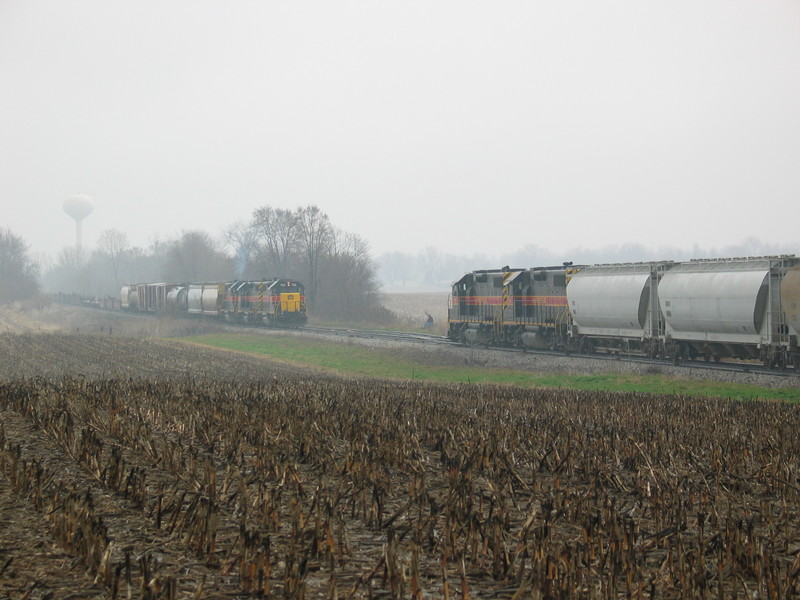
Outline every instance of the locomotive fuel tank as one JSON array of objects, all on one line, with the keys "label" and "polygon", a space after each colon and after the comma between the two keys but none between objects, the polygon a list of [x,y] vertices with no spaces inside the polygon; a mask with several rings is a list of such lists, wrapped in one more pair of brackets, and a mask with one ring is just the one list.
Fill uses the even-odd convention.
[{"label": "locomotive fuel tank", "polygon": [[493,340],[490,330],[484,327],[468,327],[463,332],[465,341],[470,345],[485,344],[490,344]]},{"label": "locomotive fuel tank", "polygon": [[534,331],[524,331],[520,336],[521,341],[524,346],[528,348],[545,349],[549,347],[551,342],[551,337],[548,337],[544,332]]}]

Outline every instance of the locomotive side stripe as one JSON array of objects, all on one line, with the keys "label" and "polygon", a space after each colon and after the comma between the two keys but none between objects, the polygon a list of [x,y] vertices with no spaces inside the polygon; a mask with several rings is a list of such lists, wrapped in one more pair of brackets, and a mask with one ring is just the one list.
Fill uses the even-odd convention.
[{"label": "locomotive side stripe", "polygon": [[[260,300],[260,296],[245,296],[225,295],[224,300],[228,302],[232,302],[238,300],[242,302],[249,302],[254,303]],[[264,300],[275,303],[280,302],[281,299],[279,295],[277,296],[264,296],[263,299]],[[301,295],[299,299],[301,302],[305,302],[305,297]]]},{"label": "locomotive side stripe", "polygon": [[[507,299],[509,300],[520,301],[523,306],[567,306],[567,296],[514,296]],[[454,305],[463,304],[471,306],[479,305],[486,305],[497,306],[503,304],[503,297],[499,296],[459,296],[457,303],[454,298]]]},{"label": "locomotive side stripe", "polygon": [[[552,328],[557,324],[551,321],[547,322],[543,321],[533,321],[523,318],[517,318],[504,321],[503,325],[512,326],[516,325],[535,326],[540,326]],[[471,318],[467,317],[463,318],[452,318],[448,319],[449,323],[483,324],[487,324],[487,320],[482,320],[476,317]]]}]

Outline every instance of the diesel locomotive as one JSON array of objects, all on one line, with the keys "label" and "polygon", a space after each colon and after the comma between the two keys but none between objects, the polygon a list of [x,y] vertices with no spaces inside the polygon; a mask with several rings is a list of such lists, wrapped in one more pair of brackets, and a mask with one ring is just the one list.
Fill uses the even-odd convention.
[{"label": "diesel locomotive", "polygon": [[121,307],[123,311],[146,313],[168,313],[176,315],[202,316],[234,323],[273,327],[300,327],[308,322],[303,284],[296,280],[277,278],[272,280],[201,283],[144,283],[123,285],[121,289]]},{"label": "diesel locomotive", "polygon": [[775,256],[591,265],[565,265],[547,268],[478,270],[466,274],[453,284],[448,315],[448,338],[467,344],[499,345],[581,352],[599,351],[637,353],[655,358],[720,360],[726,358],[761,360],[766,367],[800,367],[800,258],[793,255]]}]

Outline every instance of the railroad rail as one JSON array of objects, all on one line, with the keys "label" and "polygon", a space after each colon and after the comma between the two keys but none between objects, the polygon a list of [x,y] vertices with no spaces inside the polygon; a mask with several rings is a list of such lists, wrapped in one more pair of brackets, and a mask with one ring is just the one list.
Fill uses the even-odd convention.
[{"label": "railroad rail", "polygon": [[[741,374],[763,374],[779,377],[800,377],[800,372],[792,367],[785,370],[770,369],[756,362],[719,361],[719,363],[694,360],[682,360],[677,363],[669,359],[655,359],[623,351],[584,353],[559,351],[544,349],[491,346],[478,343],[466,345],[451,340],[444,336],[416,332],[308,325],[298,328],[268,328],[252,325],[227,322],[221,326],[235,330],[245,329],[266,332],[295,332],[299,334],[314,334],[342,338],[372,339],[456,348],[478,348],[499,352],[525,354],[536,356],[570,357],[603,361],[635,363],[645,365],[714,372],[727,372]],[[159,316],[154,313],[140,313],[132,314],[109,308],[97,303],[62,303],[88,310],[108,311],[123,317],[146,317]]]},{"label": "railroad rail", "polygon": [[479,348],[499,352],[558,357],[570,357],[603,361],[636,363],[644,365],[670,367],[693,370],[739,373],[766,374],[781,377],[800,377],[800,372],[793,369],[781,370],[769,369],[757,363],[750,363],[726,361],[715,363],[693,360],[676,362],[668,359],[654,359],[634,354],[612,353],[584,353],[556,351],[551,350],[481,345],[483,344],[466,345],[455,342],[445,337],[429,334],[399,331],[313,326],[306,326],[296,331],[303,333],[312,333],[337,337],[345,337],[365,339],[381,339],[390,341],[440,345],[455,348]]}]

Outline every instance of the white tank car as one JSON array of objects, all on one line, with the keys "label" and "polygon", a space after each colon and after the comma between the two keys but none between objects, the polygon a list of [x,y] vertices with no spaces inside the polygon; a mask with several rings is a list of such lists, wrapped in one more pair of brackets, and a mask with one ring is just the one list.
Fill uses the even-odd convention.
[{"label": "white tank car", "polygon": [[187,298],[188,314],[194,314],[215,316],[219,315],[224,295],[225,284],[221,283],[209,283],[205,284],[190,284],[188,290]]}]

